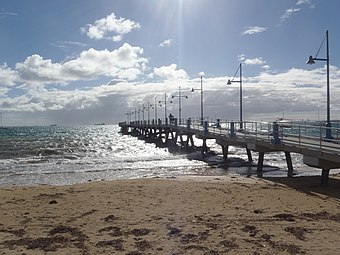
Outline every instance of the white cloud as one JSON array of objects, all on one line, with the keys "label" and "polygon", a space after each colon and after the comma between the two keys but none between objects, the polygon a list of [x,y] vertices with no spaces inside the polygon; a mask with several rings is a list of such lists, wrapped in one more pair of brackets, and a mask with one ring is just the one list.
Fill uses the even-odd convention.
[{"label": "white cloud", "polygon": [[0,84],[4,86],[10,86],[15,85],[18,80],[18,75],[16,71],[11,69],[5,64],[0,66]]},{"label": "white cloud", "polygon": [[297,5],[307,5],[311,8],[314,8],[315,6],[316,5],[312,3],[312,0],[298,0],[296,4]]},{"label": "white cloud", "polygon": [[244,64],[249,65],[262,65],[266,63],[261,57],[260,58],[248,59],[247,58],[244,62]]},{"label": "white cloud", "polygon": [[178,71],[176,64],[172,64],[168,66],[163,66],[159,68],[154,68],[154,75],[155,75],[168,80],[183,79],[187,78],[188,76],[184,69],[179,69]]},{"label": "white cloud", "polygon": [[[32,112],[54,111],[65,112],[76,110],[91,111],[96,108],[102,111],[109,107],[112,101],[117,100],[120,104],[115,104],[114,113],[117,121],[124,119],[125,113],[141,105],[154,102],[155,95],[158,99],[166,93],[176,93],[180,84],[184,91],[197,86],[199,81],[198,77],[190,79],[185,71],[174,64],[154,69],[153,74],[165,79],[151,82],[141,83],[134,81],[124,81],[117,77],[109,83],[90,88],[82,88],[69,90],[64,87],[52,88],[37,86],[26,87],[25,95],[9,98],[6,91],[0,91],[0,106],[3,111]],[[309,70],[295,68],[279,73],[264,72],[255,76],[243,76],[243,93],[244,119],[251,120],[264,114],[274,119],[285,110],[285,116],[289,113],[300,112],[299,119],[304,118],[308,115],[317,118],[318,108],[322,114],[326,104],[326,67]],[[230,119],[237,119],[239,108],[239,93],[238,86],[225,86],[229,77],[205,77],[203,81],[204,85],[205,116],[213,116]],[[188,93],[189,98],[184,103],[182,117],[199,116],[200,93]],[[331,75],[332,99],[340,97],[340,68],[331,65]],[[77,60],[81,63],[87,59],[97,58],[97,54],[104,54],[100,59],[105,65],[110,62],[105,57],[110,59],[112,52],[93,51],[85,51]],[[65,67],[32,55],[30,62],[34,62],[37,69],[50,66],[60,69],[62,74]],[[332,117],[339,117],[339,105],[336,105],[336,100],[331,100],[332,106]],[[131,55],[120,49],[122,60]],[[245,56],[241,54],[240,58],[246,60]],[[42,69],[46,74],[50,73]],[[177,111],[169,109],[174,113]],[[177,109],[175,104],[173,109]],[[83,70],[78,73],[82,74]]]},{"label": "white cloud", "polygon": [[311,4],[311,0],[298,0],[296,4],[298,5],[307,4]]},{"label": "white cloud", "polygon": [[172,45],[173,41],[172,39],[168,39],[159,44],[160,47],[170,47]]},{"label": "white cloud", "polygon": [[[244,54],[242,54],[238,56],[239,61],[240,61],[247,65],[265,65],[266,63],[267,62],[260,57],[251,59],[247,59]],[[267,64],[266,66],[262,67],[264,68],[269,67]]]},{"label": "white cloud", "polygon": [[121,41],[124,35],[130,32],[134,29],[137,29],[141,27],[139,23],[128,19],[122,18],[117,18],[114,13],[112,13],[106,17],[95,21],[94,24],[89,24],[85,27],[81,28],[81,31],[85,33],[89,38],[98,40],[103,39],[110,39],[114,41]]},{"label": "white cloud", "polygon": [[87,44],[79,42],[71,41],[59,41],[55,43],[51,43],[52,46],[59,48],[66,51],[70,51],[73,47],[86,47],[87,45]]},{"label": "white cloud", "polygon": [[3,9],[1,10],[0,11],[0,19],[3,19],[9,16],[18,16],[18,14],[16,13],[10,12]]},{"label": "white cloud", "polygon": [[248,26],[244,32],[242,32],[242,35],[251,35],[263,32],[267,30],[268,29],[264,27],[254,26]]},{"label": "white cloud", "polygon": [[38,84],[51,83],[55,82],[57,83],[61,83],[65,81],[65,77],[62,77],[61,73],[61,69],[62,65],[57,63],[52,63],[51,59],[45,60],[40,56],[36,54],[26,58],[26,60],[22,63],[16,63],[16,69],[20,77],[23,82],[27,82],[33,84]]},{"label": "white cloud", "polygon": [[[26,84],[42,85],[54,83],[65,84],[72,81],[87,80],[91,80],[103,76],[133,80],[137,78],[144,71],[146,63],[148,62],[146,58],[140,57],[143,53],[143,49],[138,47],[134,47],[126,43],[119,48],[113,51],[105,50],[100,50],[91,49],[81,52],[77,58],[68,61],[64,63],[53,63],[51,59],[46,59],[36,54],[29,57],[22,63],[16,63],[16,70],[22,82]],[[5,71],[9,72],[10,70]]]},{"label": "white cloud", "polygon": [[266,70],[269,70],[271,68],[270,65],[263,65],[262,68]]},{"label": "white cloud", "polygon": [[282,15],[280,19],[281,21],[282,22],[283,22],[290,18],[292,14],[293,16],[293,14],[298,12],[302,9],[298,8],[289,8],[291,9],[287,9],[283,15]]}]

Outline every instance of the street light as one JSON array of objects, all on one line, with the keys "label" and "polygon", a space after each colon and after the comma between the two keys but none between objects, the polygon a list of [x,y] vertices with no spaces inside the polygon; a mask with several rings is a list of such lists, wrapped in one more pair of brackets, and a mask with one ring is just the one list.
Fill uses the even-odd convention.
[{"label": "street light", "polygon": [[160,104],[164,103],[164,108],[165,106],[164,110],[165,116],[165,123],[167,123],[167,102],[168,100],[171,104],[173,102],[169,100],[168,99],[166,92],[165,94],[164,101],[159,101],[159,103],[160,105],[158,106],[163,106]]},{"label": "street light", "polygon": [[137,121],[137,109],[136,107],[134,112],[135,120],[135,125]]},{"label": "street light", "polygon": [[[238,68],[233,77],[232,80],[228,79],[227,85],[231,85],[233,82],[237,82],[240,83],[240,128],[243,129],[243,113],[242,92],[242,63],[240,63]],[[239,80],[234,80],[234,79],[239,71]]]},{"label": "street light", "polygon": [[142,106],[142,111],[143,121],[143,125],[145,121],[145,116],[144,118],[145,115],[144,114],[145,110],[149,109],[147,108],[149,107],[145,107],[143,103]]},{"label": "street light", "polygon": [[188,98],[188,96],[184,95],[183,96],[181,92],[181,88],[179,85],[178,95],[172,95],[172,98],[178,97],[179,105],[179,126],[181,123],[181,100],[182,96],[184,98]]},{"label": "street light", "polygon": [[150,124],[150,106],[151,106],[149,101],[148,100],[148,105],[147,109],[148,113],[148,124]]},{"label": "street light", "polygon": [[138,108],[138,124],[140,124],[140,112],[141,112],[140,108]]},{"label": "street light", "polygon": [[155,110],[154,112],[155,114],[155,118],[154,116],[155,120],[153,120],[157,123],[158,123],[157,116],[157,97],[155,96],[154,100],[154,104],[150,104],[150,108],[151,107]]},{"label": "street light", "polygon": [[131,117],[132,113],[131,112],[127,112],[126,114],[125,112],[127,124],[128,123],[132,122],[131,121]]},{"label": "street light", "polygon": [[[312,56],[311,55],[306,63],[307,64],[315,64],[315,60],[320,61],[326,61],[327,65],[327,112],[326,131],[326,139],[331,139],[332,135],[331,134],[331,126],[330,107],[330,89],[329,70],[329,42],[328,31],[327,29],[325,37],[322,42],[320,47],[315,57]],[[326,41],[326,58],[319,58],[317,57],[322,46],[323,46],[325,39]]]},{"label": "street light", "polygon": [[203,76],[201,76],[200,79],[201,87],[200,89],[196,89],[192,88],[191,92],[195,92],[196,90],[200,90],[201,92],[201,124],[203,125],[204,116],[203,109],[203,83],[202,79],[203,81]]}]

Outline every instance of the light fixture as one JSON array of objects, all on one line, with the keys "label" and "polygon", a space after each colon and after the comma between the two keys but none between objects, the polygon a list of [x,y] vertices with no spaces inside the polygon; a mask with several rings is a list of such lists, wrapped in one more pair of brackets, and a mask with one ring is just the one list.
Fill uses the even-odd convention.
[{"label": "light fixture", "polygon": [[[327,111],[326,130],[326,139],[330,139],[332,138],[331,131],[331,126],[330,107],[330,87],[329,68],[329,40],[328,31],[327,29],[325,37],[322,42],[318,51],[315,57],[313,59],[313,56],[309,56],[309,58],[306,64],[314,64],[315,62],[315,60],[320,61],[326,61],[327,73],[327,107]],[[326,58],[318,58],[318,53],[319,55],[320,50],[323,45],[325,41],[326,39]]]}]

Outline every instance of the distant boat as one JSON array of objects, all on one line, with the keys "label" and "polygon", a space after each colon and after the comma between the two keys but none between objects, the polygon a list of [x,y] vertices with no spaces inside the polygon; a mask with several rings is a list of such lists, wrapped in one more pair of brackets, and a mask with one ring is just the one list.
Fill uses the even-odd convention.
[{"label": "distant boat", "polygon": [[56,124],[51,124],[50,127],[56,127],[58,125]]},{"label": "distant boat", "polygon": [[93,125],[105,125],[105,123],[96,123]]}]

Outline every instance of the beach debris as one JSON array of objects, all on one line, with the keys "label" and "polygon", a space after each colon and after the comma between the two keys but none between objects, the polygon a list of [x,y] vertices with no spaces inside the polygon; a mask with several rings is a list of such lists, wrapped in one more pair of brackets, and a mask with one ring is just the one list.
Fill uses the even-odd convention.
[{"label": "beach debris", "polygon": [[152,248],[151,244],[149,244],[151,243],[145,240],[142,240],[137,242],[136,241],[135,246],[136,248],[141,251],[144,251],[148,249]]},{"label": "beach debris", "polygon": [[311,213],[304,213],[300,214],[300,218],[310,220],[330,220],[338,222],[340,222],[340,214],[331,214],[325,211],[321,211],[323,212]]},{"label": "beach debris", "polygon": [[284,230],[289,233],[293,234],[296,238],[300,240],[304,240],[306,239],[305,237],[305,233],[310,233],[310,230],[307,229],[303,227],[286,227]]},{"label": "beach debris", "polygon": [[108,215],[108,216],[102,219],[103,220],[106,222],[114,221],[118,219],[119,219],[119,218],[113,215]]},{"label": "beach debris", "polygon": [[26,233],[27,232],[23,229],[16,229],[18,230],[8,229],[0,228],[0,232],[5,233],[13,234],[14,235],[19,237],[23,237]]},{"label": "beach debris", "polygon": [[49,231],[49,235],[52,236],[58,234],[68,233],[69,234],[72,236],[74,236],[83,239],[86,237],[79,229],[72,227],[60,225],[56,227]]},{"label": "beach debris", "polygon": [[110,246],[114,247],[117,251],[123,251],[124,249],[123,245],[124,241],[124,240],[120,238],[121,239],[117,239],[101,241],[97,242],[96,246],[99,247],[106,247]]},{"label": "beach debris", "polygon": [[48,204],[57,204],[59,203],[55,200],[51,200],[51,202],[50,200]]},{"label": "beach debris", "polygon": [[246,225],[241,229],[243,232],[250,233],[250,236],[253,237],[257,234],[259,230],[254,226],[250,225]]},{"label": "beach debris", "polygon": [[239,245],[234,241],[236,240],[232,239],[230,240],[223,240],[218,243],[227,249],[229,252],[230,250],[239,248]]},{"label": "beach debris", "polygon": [[111,227],[107,227],[99,230],[98,232],[100,233],[105,232],[109,232],[109,235],[112,236],[116,237],[124,235],[123,234],[123,233],[120,227],[114,226],[109,226]]},{"label": "beach debris", "polygon": [[286,213],[280,213],[282,214],[277,214],[273,215],[273,217],[278,219],[280,220],[292,222],[296,220],[294,218],[296,217],[292,214]]},{"label": "beach debris", "polygon": [[191,242],[195,242],[195,243],[199,241],[200,238],[198,237],[200,236],[190,233],[186,234],[185,234],[181,236],[181,243],[183,244],[187,244]]},{"label": "beach debris", "polygon": [[148,234],[152,231],[149,229],[144,228],[140,228],[138,229],[134,229],[130,231],[131,234],[137,236],[143,236]]},{"label": "beach debris", "polygon": [[168,231],[168,235],[172,236],[176,236],[180,234],[181,233],[181,229],[174,227],[170,227],[172,226],[168,227],[169,233]]},{"label": "beach debris", "polygon": [[296,245],[287,243],[279,242],[277,242],[269,241],[270,246],[276,250],[279,251],[285,251],[291,255],[305,254],[304,250],[300,247]]},{"label": "beach debris", "polygon": [[[61,248],[74,247],[78,248],[82,250],[83,254],[87,254],[87,249],[84,243],[87,237],[80,230],[76,228],[65,226],[57,226],[49,231],[48,237],[44,237],[32,238],[29,237],[16,240],[6,240],[3,244],[10,249],[14,249],[14,246],[23,246],[30,250],[40,249],[46,252],[53,252],[57,251],[57,249]],[[67,234],[67,236],[63,236],[62,234]]]},{"label": "beach debris", "polygon": [[25,246],[28,250],[35,249],[40,249],[46,252],[53,252],[57,250],[59,248],[65,247],[65,243],[66,244],[70,243],[70,239],[62,236],[57,236],[55,237],[50,237],[30,238],[23,238],[16,240],[9,240],[4,242],[5,246],[12,250],[14,249],[14,246]]},{"label": "beach debris", "polygon": [[136,251],[132,251],[130,252],[129,252],[125,255],[145,255],[143,253]]},{"label": "beach debris", "polygon": [[256,214],[260,214],[264,213],[264,210],[262,209],[255,209],[253,212]]}]

